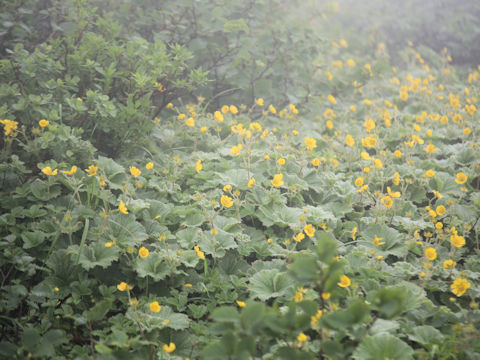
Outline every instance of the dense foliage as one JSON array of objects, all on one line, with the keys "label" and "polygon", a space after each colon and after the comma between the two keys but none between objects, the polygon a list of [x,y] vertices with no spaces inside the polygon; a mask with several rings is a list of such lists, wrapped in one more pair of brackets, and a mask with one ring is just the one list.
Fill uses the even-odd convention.
[{"label": "dense foliage", "polygon": [[0,306],[1,358],[110,359],[479,359],[480,233],[479,69],[452,66],[455,51],[370,40],[371,44],[352,43],[362,32],[335,34],[336,24],[347,21],[356,10],[340,4],[276,0],[170,1],[16,0],[0,5],[0,131]]}]

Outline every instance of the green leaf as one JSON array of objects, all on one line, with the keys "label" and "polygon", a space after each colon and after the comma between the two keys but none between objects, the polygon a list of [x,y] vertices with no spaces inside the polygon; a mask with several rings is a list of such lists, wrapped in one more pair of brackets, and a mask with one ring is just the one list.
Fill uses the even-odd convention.
[{"label": "green leaf", "polygon": [[30,189],[33,195],[39,200],[44,201],[48,201],[60,195],[61,191],[60,187],[55,185],[51,186],[49,186],[43,182],[39,181],[34,181],[31,185]]},{"label": "green leaf", "polygon": [[138,257],[135,263],[134,268],[137,272],[139,276],[143,278],[149,276],[155,281],[159,281],[163,279],[170,273],[170,269],[168,265],[159,253],[154,252],[149,254],[149,256],[145,258]]},{"label": "green leaf", "polygon": [[140,321],[141,323],[148,332],[154,329],[160,329],[169,328],[175,330],[182,330],[188,328],[190,320],[187,316],[181,313],[176,313],[168,306],[163,306],[159,313],[153,313],[149,310],[145,313],[141,314],[141,316],[135,313],[135,311],[130,308],[127,312],[126,316],[134,321]]},{"label": "green leaf", "polygon": [[303,210],[298,208],[293,208],[287,207],[283,205],[277,204],[271,204],[267,206],[263,206],[259,207],[257,215],[260,220],[264,225],[268,227],[274,225],[278,225],[284,227],[296,228],[300,228],[300,217],[303,213]]},{"label": "green leaf", "polygon": [[26,329],[25,330],[22,335],[22,343],[25,348],[31,351],[32,350],[36,347],[36,345],[40,343],[41,338],[39,334],[36,329],[30,327]]},{"label": "green leaf", "polygon": [[[227,185],[231,185],[236,188],[239,188],[240,190],[244,190],[248,189],[248,174],[247,170],[243,169],[232,169],[226,171],[222,173],[215,173],[215,176],[220,180],[220,184]],[[218,180],[217,181],[218,184]]]},{"label": "green leaf", "polygon": [[104,318],[107,313],[112,309],[112,300],[110,299],[103,299],[95,304],[91,309],[86,312],[86,318],[90,321],[98,321]]},{"label": "green leaf", "polygon": [[238,322],[240,317],[239,316],[237,308],[230,306],[225,306],[216,309],[211,313],[210,318],[217,322],[221,322],[234,323]]},{"label": "green leaf", "polygon": [[246,305],[242,310],[241,315],[241,321],[246,330],[253,333],[255,332],[255,328],[259,327],[259,325],[263,323],[263,318],[265,311],[265,306],[263,303],[248,301]]},{"label": "green leaf", "polygon": [[409,360],[413,359],[413,350],[404,342],[389,334],[383,333],[371,336],[365,338],[352,355],[354,359],[363,360],[377,360],[381,359],[398,360]]},{"label": "green leaf", "polygon": [[414,341],[421,344],[426,346],[430,346],[433,344],[440,344],[444,341],[445,337],[440,331],[433,327],[429,325],[425,325],[423,326],[418,326],[412,329],[413,334],[408,335],[409,340]]},{"label": "green leaf", "polygon": [[329,313],[325,315],[321,318],[322,323],[331,329],[340,330],[353,325],[364,321],[368,314],[369,306],[361,299],[357,299],[345,310],[338,310],[334,312]]},{"label": "green leaf", "polygon": [[[110,216],[109,227],[108,231],[104,234],[106,242],[110,241],[114,239],[123,246],[128,247],[135,247],[139,245],[148,238],[146,231],[143,225],[136,221],[134,215],[114,214]],[[104,225],[97,222],[98,226],[102,226]]]},{"label": "green leaf", "polygon": [[108,267],[112,262],[117,260],[119,256],[119,251],[117,247],[108,248],[103,245],[105,244],[97,243],[96,244],[85,246],[81,252],[80,251],[80,247],[77,245],[73,245],[69,246],[67,250],[69,254],[76,256],[80,253],[80,254],[79,263],[85,270],[89,270],[97,266],[104,268]]},{"label": "green leaf", "polygon": [[302,279],[310,281],[314,281],[319,276],[318,269],[317,261],[315,256],[311,254],[299,254],[294,262],[290,265],[289,269],[294,275],[300,279]]},{"label": "green leaf", "polygon": [[393,318],[406,310],[405,307],[406,293],[404,289],[400,288],[382,288],[375,292],[371,301],[375,309],[377,309],[384,318],[389,319]]},{"label": "green leaf", "polygon": [[29,249],[37,246],[43,243],[45,239],[45,233],[38,231],[28,231],[30,232],[25,232],[21,234],[21,237],[23,241],[23,248],[25,249]]},{"label": "green leaf", "polygon": [[17,346],[9,342],[3,341],[1,342],[0,343],[0,355],[4,357],[5,358],[9,358],[14,356],[17,350]]},{"label": "green leaf", "polygon": [[201,355],[202,359],[206,359],[204,360],[210,359],[214,360],[221,359],[225,359],[229,357],[228,351],[222,343],[218,342],[215,342],[208,345],[202,350]]},{"label": "green leaf", "polygon": [[199,230],[198,228],[188,228],[178,231],[176,234],[177,240],[180,245],[185,249],[192,249],[195,244],[197,243],[197,239]]},{"label": "green leaf", "polygon": [[289,288],[293,285],[290,280],[290,279],[286,273],[280,273],[276,270],[266,270],[266,269],[259,272],[252,276],[250,280],[249,289],[254,297],[256,297],[262,300],[266,300],[270,298],[279,297],[285,295]]},{"label": "green leaf", "polygon": [[325,263],[329,263],[334,256],[336,255],[337,251],[337,244],[335,240],[331,238],[329,234],[322,232],[318,237],[318,244],[316,249],[318,258],[321,261]]}]

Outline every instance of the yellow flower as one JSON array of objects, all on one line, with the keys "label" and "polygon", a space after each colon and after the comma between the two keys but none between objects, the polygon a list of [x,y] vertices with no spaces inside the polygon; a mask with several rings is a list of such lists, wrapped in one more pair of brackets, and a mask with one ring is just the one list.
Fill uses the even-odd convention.
[{"label": "yellow flower", "polygon": [[388,208],[390,208],[393,204],[394,203],[393,199],[389,196],[384,196],[381,200],[382,204]]},{"label": "yellow flower", "polygon": [[149,250],[147,249],[148,248],[142,247],[140,248],[138,253],[141,258],[145,258],[149,256]]},{"label": "yellow flower", "polygon": [[298,233],[295,237],[294,235],[294,240],[297,242],[301,242],[305,237],[304,233],[302,232]]},{"label": "yellow flower", "polygon": [[178,119],[180,120],[184,120],[186,117],[186,115],[182,113],[178,115]]},{"label": "yellow flower", "polygon": [[437,253],[435,249],[431,247],[425,249],[425,255],[428,260],[432,261],[436,259],[437,257]]},{"label": "yellow flower", "polygon": [[141,173],[141,169],[140,171],[137,167],[133,166],[131,166],[129,167],[131,175],[135,178],[137,178]]},{"label": "yellow flower", "polygon": [[62,171],[63,174],[67,175],[71,175],[75,174],[78,168],[76,167],[78,166],[73,165],[75,166],[72,166],[70,170],[66,171]]},{"label": "yellow flower", "polygon": [[135,307],[137,306],[139,302],[138,301],[136,298],[131,298],[129,302],[130,306]]},{"label": "yellow flower", "polygon": [[43,119],[38,122],[40,123],[38,123],[41,128],[44,128],[48,126],[49,125],[49,121],[44,119]]},{"label": "yellow flower", "polygon": [[[367,183],[366,185],[364,185],[359,189],[356,191],[359,193],[361,193],[369,189],[367,188],[369,187]],[[366,169],[368,169],[367,167]]]},{"label": "yellow flower", "polygon": [[311,225],[313,224],[308,224],[304,226],[304,231],[309,237],[313,237],[315,233],[315,228]]},{"label": "yellow flower", "polygon": [[438,205],[440,206],[437,206],[435,212],[436,210],[436,212],[439,216],[443,216],[446,212],[446,208],[442,205]]},{"label": "yellow flower", "polygon": [[342,275],[340,279],[340,282],[337,283],[338,286],[343,287],[347,287],[351,285],[351,281],[349,277],[345,275]]},{"label": "yellow flower", "polygon": [[308,338],[303,332],[301,333],[297,336],[297,340],[301,343],[305,342],[309,339]]},{"label": "yellow flower", "polygon": [[298,114],[299,112],[298,110],[294,104],[290,104],[289,106],[289,110],[294,114]]},{"label": "yellow flower", "polygon": [[255,180],[256,179],[252,178],[248,181],[248,188],[252,188],[255,184]]},{"label": "yellow flower", "polygon": [[121,201],[118,207],[118,209],[121,213],[126,214],[128,214],[128,211],[126,206],[124,202],[122,201]]},{"label": "yellow flower", "polygon": [[398,158],[400,158],[402,156],[402,152],[399,150],[395,150],[394,152],[394,156]]},{"label": "yellow flower", "polygon": [[109,248],[115,245],[116,241],[114,241],[116,240],[105,243],[105,247]]},{"label": "yellow flower", "polygon": [[376,126],[374,120],[370,118],[368,118],[364,123],[364,127],[365,127],[367,132],[371,132],[375,127]]},{"label": "yellow flower", "polygon": [[329,102],[333,104],[336,104],[336,100],[334,96],[330,94],[329,96],[328,94],[328,98],[327,96]]},{"label": "yellow flower", "polygon": [[332,121],[331,120],[327,120],[326,123],[326,127],[330,130],[332,130],[334,126]]},{"label": "yellow flower", "polygon": [[221,203],[224,207],[229,208],[232,206],[233,206],[234,202],[233,202],[232,198],[226,195],[222,195],[221,199]]},{"label": "yellow flower", "polygon": [[283,185],[284,185],[283,178],[283,174],[281,173],[279,174],[275,174],[273,178],[273,180],[271,180],[271,184],[275,187],[279,187]]},{"label": "yellow flower", "polygon": [[129,285],[125,282],[122,282],[117,285],[117,289],[120,291],[124,291],[133,289],[133,286]]},{"label": "yellow flower", "polygon": [[467,180],[468,179],[467,175],[462,172],[460,172],[456,174],[456,177],[455,182],[458,184],[464,184]]},{"label": "yellow flower", "polygon": [[456,265],[456,262],[450,259],[443,261],[443,267],[445,270],[449,270],[453,269]]},{"label": "yellow flower", "polygon": [[394,176],[392,181],[394,185],[398,186],[400,182],[400,175],[397,171],[394,175]]},{"label": "yellow flower", "polygon": [[238,113],[238,108],[234,105],[230,105],[229,109],[232,114],[235,115]]},{"label": "yellow flower", "polygon": [[230,150],[230,152],[236,156],[238,156],[243,147],[242,144],[237,144],[239,145],[233,146]]},{"label": "yellow flower", "polygon": [[228,105],[224,105],[223,107],[222,105],[221,111],[223,114],[227,114],[229,112],[230,108]]},{"label": "yellow flower", "polygon": [[387,192],[390,197],[396,199],[394,198],[399,198],[401,196],[400,192],[392,192],[390,188],[391,187],[387,187]]},{"label": "yellow flower", "polygon": [[375,168],[382,168],[383,166],[383,162],[379,159],[374,159],[373,162],[374,162]]},{"label": "yellow flower", "polygon": [[278,159],[277,163],[279,163],[277,164],[281,166],[283,165],[287,162],[286,161],[284,158],[279,158],[281,159]]},{"label": "yellow flower", "polygon": [[362,141],[362,146],[369,148],[371,147],[375,147],[377,143],[377,139],[369,136],[370,137],[363,138]]},{"label": "yellow flower", "polygon": [[454,246],[458,248],[462,247],[466,244],[465,240],[463,236],[460,236],[454,233],[450,237],[450,243]]},{"label": "yellow flower", "polygon": [[274,106],[273,105],[269,105],[269,110],[272,114],[276,114],[277,112]]},{"label": "yellow flower", "polygon": [[201,260],[205,260],[205,255],[203,251],[198,250],[197,252],[196,250],[196,254]]},{"label": "yellow flower", "polygon": [[426,171],[426,174],[425,172],[426,177],[431,178],[435,175],[435,171],[434,171],[430,169],[431,170]]},{"label": "yellow flower", "polygon": [[195,121],[193,117],[190,117],[190,119],[189,117],[185,123],[188,127],[192,127],[195,126]]},{"label": "yellow flower", "polygon": [[355,240],[356,240],[356,234],[358,230],[357,226],[356,228],[355,226],[352,230],[352,239]]},{"label": "yellow flower", "polygon": [[451,288],[453,293],[458,297],[462,296],[467,290],[470,286],[471,285],[467,280],[462,278],[458,278],[452,283]]},{"label": "yellow flower", "polygon": [[264,100],[263,98],[259,98],[256,100],[256,104],[261,107],[265,106],[264,105]]},{"label": "yellow flower", "polygon": [[360,187],[362,186],[364,182],[363,177],[357,177],[355,181],[355,186]]},{"label": "yellow flower", "polygon": [[350,67],[354,67],[356,64],[354,60],[352,59],[348,59],[346,63],[347,66]]},{"label": "yellow flower", "polygon": [[4,128],[5,136],[10,136],[8,135],[15,136],[15,130],[19,129],[18,128],[18,122],[6,119],[2,120],[0,120],[0,124],[3,124]]},{"label": "yellow flower", "polygon": [[201,160],[199,160],[196,162],[195,169],[198,174],[203,168],[203,166]]},{"label": "yellow flower", "polygon": [[93,165],[90,165],[87,170],[86,168],[85,170],[88,174],[89,177],[95,176],[97,173],[98,169],[99,168]]},{"label": "yellow flower", "polygon": [[58,171],[58,169],[52,170],[50,166],[46,166],[48,167],[44,167],[42,170],[43,173],[48,176],[52,176],[57,175]]},{"label": "yellow flower", "polygon": [[176,349],[176,345],[172,342],[170,342],[169,345],[165,344],[163,346],[163,350],[167,352],[167,353],[171,353]]},{"label": "yellow flower", "polygon": [[345,139],[346,143],[349,147],[353,147],[355,143],[355,142],[353,138],[350,134],[347,134]]},{"label": "yellow flower", "polygon": [[216,122],[223,122],[224,120],[223,114],[219,111],[215,111],[214,114],[214,118]]},{"label": "yellow flower", "polygon": [[195,245],[194,248],[196,252],[196,254],[200,259],[205,260],[205,255],[203,251],[201,251],[198,245]]},{"label": "yellow flower", "polygon": [[312,165],[316,167],[318,167],[320,164],[320,160],[318,158],[314,158],[312,161]]},{"label": "yellow flower", "polygon": [[154,301],[149,304],[150,310],[155,313],[156,313],[160,312],[162,307],[159,305],[158,301]]},{"label": "yellow flower", "polygon": [[154,163],[152,162],[148,162],[145,167],[146,167],[147,170],[152,170],[154,167]]},{"label": "yellow flower", "polygon": [[317,147],[316,140],[313,138],[309,137],[305,137],[304,141],[306,146],[308,150],[312,150]]},{"label": "yellow flower", "polygon": [[385,244],[385,242],[380,240],[384,239],[382,238],[381,238],[376,235],[375,235],[373,240],[373,244],[377,246],[379,246]]},{"label": "yellow flower", "polygon": [[236,300],[237,305],[242,308],[244,308],[246,305],[246,303],[242,301],[238,300]]},{"label": "yellow flower", "polygon": [[428,153],[434,153],[436,150],[437,152],[437,150],[433,144],[429,144],[424,150]]},{"label": "yellow flower", "polygon": [[463,132],[465,136],[467,136],[471,133],[471,129],[467,127],[467,128],[464,129]]},{"label": "yellow flower", "polygon": [[229,185],[225,185],[223,188],[223,191],[226,192],[230,192],[232,190],[232,186],[228,184]]},{"label": "yellow flower", "polygon": [[362,151],[361,154],[360,153],[362,159],[365,160],[370,160],[370,156],[368,152]]},{"label": "yellow flower", "polygon": [[166,106],[167,109],[172,109],[173,108],[173,104],[172,103],[168,103]]},{"label": "yellow flower", "polygon": [[331,296],[331,293],[325,292],[321,294],[322,298],[325,300],[329,300]]},{"label": "yellow flower", "polygon": [[249,126],[249,128],[253,131],[260,131],[258,132],[262,131],[262,126],[257,122],[252,122]]}]

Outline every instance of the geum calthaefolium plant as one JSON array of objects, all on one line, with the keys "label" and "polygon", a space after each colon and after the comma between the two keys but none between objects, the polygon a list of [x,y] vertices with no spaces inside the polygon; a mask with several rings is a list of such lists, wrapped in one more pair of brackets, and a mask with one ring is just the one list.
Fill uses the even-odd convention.
[{"label": "geum calthaefolium plant", "polygon": [[[480,177],[478,142],[478,70],[453,68],[448,50],[436,54],[411,46],[402,51],[403,66],[391,68],[389,44],[375,43],[373,56],[358,53],[347,34],[335,34],[320,44],[303,33],[313,24],[317,34],[329,34],[329,19],[335,19],[336,3],[314,4],[324,14],[316,19],[306,4],[276,2],[109,1],[78,0],[72,1],[14,1],[0,5],[2,53],[0,64],[0,312],[0,354],[6,358],[90,358],[195,359],[230,358],[297,359],[320,358],[343,359],[469,359],[478,357],[478,304]],[[316,72],[310,73],[311,56],[318,52]],[[292,16],[304,20],[301,27],[290,21]]]}]

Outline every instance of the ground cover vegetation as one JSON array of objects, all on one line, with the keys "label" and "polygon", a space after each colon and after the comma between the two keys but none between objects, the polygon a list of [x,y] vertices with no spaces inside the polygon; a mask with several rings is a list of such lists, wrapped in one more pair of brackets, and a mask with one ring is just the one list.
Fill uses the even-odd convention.
[{"label": "ground cover vegetation", "polygon": [[[113,359],[480,359],[479,261],[480,171],[478,106],[480,73],[473,49],[480,26],[473,16],[461,23],[473,31],[467,38],[459,35],[451,11],[454,1],[445,1],[432,19],[444,18],[430,44],[422,44],[418,19],[402,18],[403,36],[385,19],[360,28],[362,14],[399,12],[397,4],[373,1],[361,11],[350,2],[314,2],[269,0],[175,1],[15,0],[0,4],[0,182],[0,353],[2,358]],[[456,15],[478,11],[475,2],[465,2]],[[453,50],[441,44],[460,37],[466,46]],[[421,2],[427,10],[433,1]]]}]

